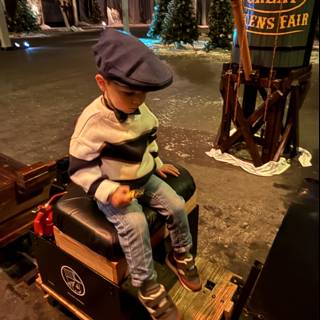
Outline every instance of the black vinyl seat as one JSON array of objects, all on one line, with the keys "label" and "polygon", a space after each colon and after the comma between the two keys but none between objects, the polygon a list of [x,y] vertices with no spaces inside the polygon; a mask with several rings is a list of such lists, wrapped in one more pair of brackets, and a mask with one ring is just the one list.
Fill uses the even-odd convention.
[{"label": "black vinyl seat", "polygon": [[[116,230],[112,224],[105,218],[103,213],[98,208],[94,200],[90,197],[77,185],[71,183],[66,191],[68,191],[53,207],[54,214],[53,215],[54,224],[60,231],[88,247],[92,250],[112,261],[116,261],[123,256]],[[190,199],[195,192],[196,188],[193,178],[186,169],[180,166],[176,165],[180,172],[180,177],[168,176],[165,180],[179,195],[183,197],[186,202]],[[144,206],[144,210],[149,226],[151,238],[164,224],[166,219],[150,208]]]}]

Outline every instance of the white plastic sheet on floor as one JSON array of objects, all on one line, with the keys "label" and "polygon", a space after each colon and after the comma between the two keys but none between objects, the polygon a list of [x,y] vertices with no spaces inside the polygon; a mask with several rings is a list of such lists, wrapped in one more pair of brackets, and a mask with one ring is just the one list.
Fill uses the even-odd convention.
[{"label": "white plastic sheet on floor", "polygon": [[299,147],[298,150],[298,152],[300,152],[298,159],[300,163],[303,167],[308,167],[312,166],[312,165],[311,161],[312,157],[311,153],[307,150],[303,148]]},{"label": "white plastic sheet on floor", "polygon": [[[228,153],[222,153],[220,149],[216,149],[212,148],[211,150],[205,153],[210,157],[213,157],[215,160],[225,162],[240,167],[247,172],[253,174],[260,176],[270,176],[282,174],[284,172],[290,167],[290,163],[286,159],[282,157],[277,161],[270,161],[266,163],[259,167],[255,167],[252,163],[242,160]],[[299,146],[298,151],[300,155],[298,159],[300,163],[303,167],[311,166],[311,160],[312,156],[310,152],[300,147]]]}]

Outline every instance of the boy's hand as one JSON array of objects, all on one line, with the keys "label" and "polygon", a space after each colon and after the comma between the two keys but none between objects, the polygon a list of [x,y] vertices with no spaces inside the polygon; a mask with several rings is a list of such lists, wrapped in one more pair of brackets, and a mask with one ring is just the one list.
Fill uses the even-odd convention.
[{"label": "boy's hand", "polygon": [[160,177],[165,178],[167,177],[167,173],[168,174],[178,177],[177,176],[181,175],[180,174],[179,170],[173,165],[171,164],[163,164],[161,168],[157,169],[157,173]]},{"label": "boy's hand", "polygon": [[117,208],[122,207],[127,205],[131,202],[133,198],[130,192],[130,187],[127,185],[121,185],[109,196],[108,200],[113,206]]}]

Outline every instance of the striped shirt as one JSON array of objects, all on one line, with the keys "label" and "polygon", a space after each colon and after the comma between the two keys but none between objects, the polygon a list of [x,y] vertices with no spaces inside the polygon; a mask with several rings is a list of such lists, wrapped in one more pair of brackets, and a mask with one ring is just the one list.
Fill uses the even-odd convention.
[{"label": "striped shirt", "polygon": [[124,122],[119,121],[114,112],[106,107],[101,96],[100,96],[84,109],[77,121],[74,132],[71,138],[69,152],[70,163],[69,168],[69,174],[72,181],[82,187],[87,193],[103,203],[107,203],[108,198],[117,188],[121,184],[127,184],[135,188],[144,184],[156,168],[160,168],[163,164],[158,155],[158,147],[155,140],[159,121],[143,102],[139,107],[139,113],[127,115],[128,117]]}]

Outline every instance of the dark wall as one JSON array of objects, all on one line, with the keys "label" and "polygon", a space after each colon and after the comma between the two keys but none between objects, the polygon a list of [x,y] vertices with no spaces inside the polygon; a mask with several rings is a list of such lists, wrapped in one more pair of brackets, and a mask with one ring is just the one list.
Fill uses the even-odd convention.
[{"label": "dark wall", "polygon": [[65,26],[61,12],[57,1],[53,0],[42,0],[42,4],[44,19],[45,24],[49,25],[51,27],[61,27]]},{"label": "dark wall", "polygon": [[17,0],[5,0],[6,11],[7,11],[8,16],[13,18],[16,8],[17,2]]}]

